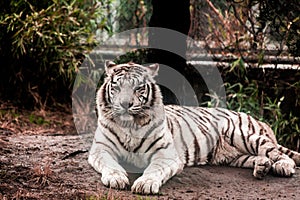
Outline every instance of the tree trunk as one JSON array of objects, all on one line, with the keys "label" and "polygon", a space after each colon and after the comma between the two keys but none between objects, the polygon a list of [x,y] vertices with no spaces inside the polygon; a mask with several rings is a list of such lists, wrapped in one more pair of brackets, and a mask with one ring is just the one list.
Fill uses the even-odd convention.
[{"label": "tree trunk", "polygon": [[[178,71],[189,83],[192,87],[197,97],[198,104],[206,100],[205,95],[208,91],[206,85],[198,71],[192,65],[187,65],[185,56],[187,47],[186,41],[190,26],[190,2],[187,0],[152,0],[153,12],[149,24],[150,27],[163,28],[179,32],[172,37],[164,31],[154,29],[149,35],[149,47],[158,47],[155,49],[150,49],[148,57],[148,62],[155,63],[159,63],[170,67]],[[167,88],[162,87],[162,91],[165,104],[170,104],[179,103],[175,96],[170,93]],[[185,90],[181,85],[176,86],[180,90]],[[184,95],[181,91],[175,91],[178,93]]]}]

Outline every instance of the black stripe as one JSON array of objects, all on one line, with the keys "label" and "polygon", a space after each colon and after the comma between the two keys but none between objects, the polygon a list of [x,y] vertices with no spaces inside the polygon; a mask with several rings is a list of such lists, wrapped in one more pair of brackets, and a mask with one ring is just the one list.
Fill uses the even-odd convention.
[{"label": "black stripe", "polygon": [[230,129],[230,122],[228,118],[224,118],[227,120],[227,128],[225,131],[223,126],[222,130],[222,135],[227,137],[227,135]]},{"label": "black stripe", "polygon": [[106,82],[101,86],[100,93],[100,100],[101,98],[103,102],[105,107],[108,105],[108,101],[107,96],[109,96],[107,93],[107,87],[108,83]]},{"label": "black stripe", "polygon": [[151,85],[150,87],[149,84],[145,84],[147,94],[145,98],[145,103],[147,103],[148,102],[151,89]]},{"label": "black stripe", "polygon": [[[248,132],[247,140],[249,141],[250,137],[255,134],[255,128],[252,122],[250,115],[248,115],[247,118],[249,123],[248,126],[249,131]],[[255,150],[252,142],[250,145],[250,146],[253,153],[254,154],[255,154]],[[251,135],[250,132],[249,134],[250,130],[252,130],[252,131]]]},{"label": "black stripe", "polygon": [[213,153],[214,149],[213,149],[208,153],[207,158],[207,162],[210,163],[213,157]]},{"label": "black stripe", "polygon": [[110,77],[110,80],[111,84],[117,84],[116,80],[115,82],[114,79],[116,76],[114,75]]},{"label": "black stripe", "polygon": [[277,148],[273,147],[268,149],[267,148],[265,155],[267,155],[265,156],[269,158],[269,153],[275,149]]},{"label": "black stripe", "polygon": [[242,129],[242,118],[240,113],[238,113],[239,124],[239,128],[241,133],[241,135],[243,142],[245,148],[247,152],[251,154],[251,153],[248,148],[246,138],[244,133]]},{"label": "black stripe", "polygon": [[249,127],[248,125],[250,131],[250,127],[251,125],[252,134],[251,135],[255,134],[255,128],[253,122],[252,124],[252,119],[250,115],[248,115]]},{"label": "black stripe", "polygon": [[262,138],[258,138],[257,140],[256,138],[256,155],[258,155],[258,153],[260,145],[259,142],[260,144],[260,139]]},{"label": "black stripe", "polygon": [[211,111],[217,110],[215,111],[220,111],[220,109],[214,108],[215,109],[211,108],[211,109],[201,107],[197,107],[198,109],[199,110],[200,110],[213,118],[217,121],[221,120],[215,115],[208,111],[209,110],[213,110]]},{"label": "black stripe", "polygon": [[157,90],[154,83],[151,83],[150,86],[151,86],[152,98],[150,102],[150,107],[151,107],[155,104],[156,96],[156,92]]},{"label": "black stripe", "polygon": [[200,147],[198,142],[196,138],[194,140],[194,149],[195,147],[194,152],[194,165],[198,165],[198,160],[200,160],[199,153],[200,155]]},{"label": "black stripe", "polygon": [[[225,131],[223,126],[222,131],[222,135],[226,137],[224,138],[230,138],[230,145],[233,146],[234,146],[233,144],[234,140],[234,136],[235,126],[232,120],[229,115],[225,115],[225,116],[220,114],[219,112],[217,115],[222,118],[227,120],[227,127]],[[229,131],[231,127],[231,125],[232,123],[233,131],[229,132]]]},{"label": "black stripe", "polygon": [[234,142],[235,130],[235,125],[232,118],[230,118],[230,120],[233,126],[233,129],[231,133],[230,141],[230,145],[233,146],[234,146]]},{"label": "black stripe", "polygon": [[145,153],[147,153],[156,143],[164,137],[164,135],[161,136],[157,138],[157,139],[152,142],[146,150]]},{"label": "black stripe", "polygon": [[[191,109],[187,107],[182,107],[185,109],[181,110],[181,111],[185,113],[187,116],[188,117],[196,124],[200,124],[200,125],[205,127],[206,130],[203,131],[207,132],[209,131],[209,128],[206,126],[205,125],[203,122],[204,121],[201,115],[197,113],[196,113]],[[195,115],[193,116],[195,117],[191,117],[191,114]],[[198,120],[199,117],[201,119],[199,120]],[[200,120],[202,120],[203,121],[201,121]]]},{"label": "black stripe", "polygon": [[185,164],[183,165],[187,166],[189,161],[189,153],[188,148],[186,148],[185,155]]},{"label": "black stripe", "polygon": [[251,157],[253,156],[249,155],[247,156],[246,156],[242,162],[241,161],[240,167],[244,167],[244,164],[248,161],[250,157]]},{"label": "black stripe", "polygon": [[264,128],[262,124],[258,122],[258,124],[260,128],[259,135],[263,135],[264,133]]},{"label": "black stripe", "polygon": [[260,146],[262,146],[267,142],[264,138],[263,140],[260,144]]},{"label": "black stripe", "polygon": [[[203,120],[202,116],[197,113],[196,113],[191,109],[188,107],[184,107],[185,109],[189,111],[190,112],[185,112],[188,116],[192,114],[194,115],[194,118],[190,118],[197,124],[201,124],[200,125],[205,127],[206,131],[204,132],[208,132],[209,130],[209,128],[202,122]],[[198,112],[200,112],[202,115],[201,111],[203,110],[199,111],[199,109]],[[201,119],[199,120],[198,120],[199,117]],[[202,120],[202,121],[201,121],[200,120]]]},{"label": "black stripe", "polygon": [[157,128],[164,123],[164,119],[160,120],[158,123],[154,123],[148,130],[142,139],[140,143],[133,151],[135,153],[141,148],[145,141],[152,132]]},{"label": "black stripe", "polygon": [[[228,138],[230,135],[230,145],[233,146],[234,146],[234,139],[236,127],[234,122],[233,121],[232,117],[226,112],[225,111],[225,110],[223,110],[219,108],[215,108],[216,110],[225,115],[224,118],[228,119],[229,123],[228,121],[228,124],[231,122],[233,129],[229,135],[228,133]],[[237,115],[237,113],[232,111],[227,110],[226,111],[229,111],[231,114],[236,115]],[[216,115],[220,116],[222,115],[218,114]]]},{"label": "black stripe", "polygon": [[[125,147],[124,143],[122,142],[117,134],[112,128],[107,125],[103,124],[104,123],[100,121],[100,125],[101,124],[103,128],[107,129],[109,132],[110,133],[116,138],[121,146],[127,150]],[[116,146],[117,146],[105,133],[104,136]]]},{"label": "black stripe", "polygon": [[[179,111],[180,110],[173,110],[175,109],[171,110],[171,112],[173,111],[177,111],[177,115],[179,115],[183,121],[184,121],[188,128],[190,132],[193,136],[194,137],[194,141],[198,139],[197,138],[195,134],[192,130],[191,126],[190,125],[186,120],[184,117],[183,113],[184,111],[183,109]],[[198,148],[199,146],[198,152],[200,151],[200,147],[198,143]],[[195,157],[193,161],[195,164]]]},{"label": "black stripe", "polygon": [[219,108],[216,108],[214,109],[221,113],[225,115],[230,118],[230,115],[227,113],[230,112],[231,114],[235,114],[237,113],[230,110],[223,109]]},{"label": "black stripe", "polygon": [[[204,130],[206,129],[202,127],[202,124],[198,124],[197,128],[201,131],[200,132],[204,134],[205,136],[207,134],[207,130]],[[208,132],[208,134],[209,134],[209,133]]]},{"label": "black stripe", "polygon": [[173,127],[173,125],[169,117],[168,116],[166,117],[167,121],[168,128],[172,135],[174,135],[173,130],[174,132]]},{"label": "black stripe", "polygon": [[151,161],[153,156],[156,154],[157,154],[158,151],[163,149],[167,149],[171,144],[172,143],[168,143],[164,146],[159,147],[152,152],[149,157],[148,162],[149,164],[150,162]]},{"label": "black stripe", "polygon": [[250,146],[253,154],[256,154],[255,149],[252,142],[251,144],[250,142]]},{"label": "black stripe", "polygon": [[[208,121],[214,129],[215,132],[218,133],[219,136],[220,132],[218,129],[217,124],[213,124],[213,122],[212,121]],[[214,139],[213,139],[211,134],[210,133],[206,134],[211,138],[211,141],[214,141]],[[202,117],[207,119],[205,120],[210,120],[205,117]]]},{"label": "black stripe", "polygon": [[[174,117],[174,114],[172,112],[168,112],[170,118],[171,116],[172,118],[172,122],[173,122],[177,125],[179,132],[180,137],[186,151],[185,152],[185,165],[187,164],[189,160],[189,156],[188,147],[184,139],[180,123],[178,122],[176,114]],[[172,108],[168,109],[170,107],[166,107],[167,109],[165,110],[169,110]],[[176,130],[176,125],[175,128]]]},{"label": "black stripe", "polygon": [[111,91],[112,87],[111,89],[111,84],[107,84],[105,90],[106,90],[104,94],[106,96],[104,96],[106,100],[109,104],[112,104],[111,95]]},{"label": "black stripe", "polygon": [[[113,151],[114,154],[117,155],[119,154],[112,148],[112,146],[110,146],[109,145],[102,142],[95,141],[96,144],[99,144],[105,146],[105,147],[111,149],[109,150]],[[114,144],[113,147],[114,146],[116,145],[113,143],[114,142],[109,139],[108,140],[113,144]],[[119,149],[118,150],[119,152]]]},{"label": "black stripe", "polygon": [[[196,125],[197,123],[197,127],[204,136],[206,136],[207,140],[207,148],[210,149],[212,145],[213,147],[214,145],[214,138],[212,137],[210,129],[201,121],[205,121],[203,119],[204,117],[207,121],[208,124],[209,122],[214,129],[217,134],[218,132],[218,131],[216,127],[212,124],[210,120],[205,117],[200,115],[201,113],[202,115],[201,111],[198,110],[199,113],[200,111],[200,114],[194,112],[194,111],[187,107],[182,107],[185,109],[181,110],[181,111],[185,113]],[[197,138],[194,132],[193,133],[191,129],[190,130],[196,138]],[[193,117],[191,115],[192,113]],[[186,120],[185,122],[187,123]],[[199,149],[200,151],[200,148]]]},{"label": "black stripe", "polygon": [[261,137],[259,137],[256,141],[256,146],[257,144],[256,149],[256,154],[260,154],[257,152],[259,151],[259,147],[262,147],[267,141]]}]

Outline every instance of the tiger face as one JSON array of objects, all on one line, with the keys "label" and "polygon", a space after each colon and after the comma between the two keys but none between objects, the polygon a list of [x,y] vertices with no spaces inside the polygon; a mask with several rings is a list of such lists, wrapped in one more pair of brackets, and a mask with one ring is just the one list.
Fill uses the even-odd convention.
[{"label": "tiger face", "polygon": [[122,64],[118,65],[108,60],[105,64],[105,68],[107,76],[104,83],[101,87],[98,95],[100,107],[97,109],[101,111],[101,114],[123,127],[133,127],[142,126],[150,122],[152,117],[152,112],[150,108],[158,104],[154,102],[160,94],[153,78],[157,74],[158,68],[158,64],[151,65],[147,67],[133,63]]}]

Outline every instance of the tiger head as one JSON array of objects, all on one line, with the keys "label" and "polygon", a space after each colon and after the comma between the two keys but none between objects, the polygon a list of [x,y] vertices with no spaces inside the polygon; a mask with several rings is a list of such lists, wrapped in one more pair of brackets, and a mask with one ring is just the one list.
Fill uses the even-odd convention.
[{"label": "tiger head", "polygon": [[158,72],[159,67],[157,63],[146,67],[135,63],[117,64],[111,61],[106,61],[105,68],[107,76],[103,84],[100,88],[97,94],[97,102],[98,115],[116,123],[123,127],[141,127],[149,123],[153,120],[154,116],[160,113],[164,117],[162,98],[160,90],[154,79]]}]

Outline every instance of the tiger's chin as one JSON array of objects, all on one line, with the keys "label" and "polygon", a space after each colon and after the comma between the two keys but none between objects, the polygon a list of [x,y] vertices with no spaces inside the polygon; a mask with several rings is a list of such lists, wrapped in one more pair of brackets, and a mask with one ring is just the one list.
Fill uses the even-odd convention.
[{"label": "tiger's chin", "polygon": [[149,116],[142,116],[142,117],[138,115],[123,114],[123,115],[118,116],[118,119],[113,120],[122,127],[129,128],[137,128],[142,127],[150,123],[151,120]]}]

